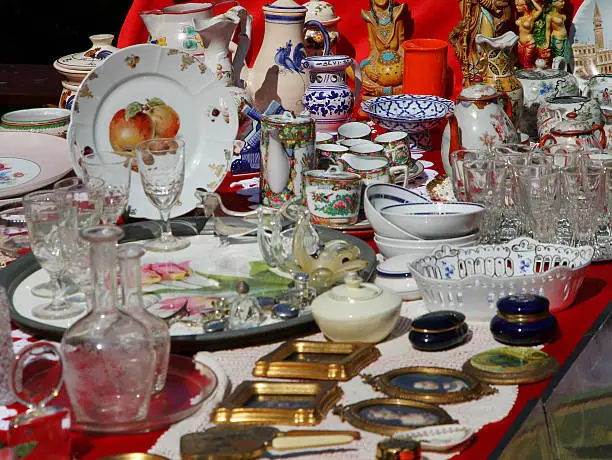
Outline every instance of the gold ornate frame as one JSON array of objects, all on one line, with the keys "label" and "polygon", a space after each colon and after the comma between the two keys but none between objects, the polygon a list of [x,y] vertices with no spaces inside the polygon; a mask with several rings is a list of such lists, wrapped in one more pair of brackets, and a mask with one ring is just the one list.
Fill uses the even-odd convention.
[{"label": "gold ornate frame", "polygon": [[[369,384],[375,389],[382,392],[391,397],[409,399],[436,404],[448,404],[459,403],[480,398],[484,396],[493,394],[498,391],[473,376],[457,370],[444,368],[419,366],[412,366],[393,370],[377,376],[366,374],[361,375],[364,382]],[[408,390],[392,383],[392,379],[405,374],[419,374],[426,378],[429,376],[433,377],[440,376],[445,376],[452,377],[465,382],[468,386],[468,388],[458,391],[443,393],[436,393],[429,391]]]},{"label": "gold ornate frame", "polygon": [[[356,375],[364,368],[378,359],[381,355],[380,351],[372,344],[356,343],[315,342],[310,341],[291,341],[282,345],[277,349],[261,358],[257,361],[253,370],[253,375],[257,377],[303,379],[326,380],[344,381],[349,380]],[[297,361],[290,361],[290,357],[296,355],[310,355],[313,360]],[[335,359],[317,361],[316,355],[343,355]]]},{"label": "gold ornate frame", "polygon": [[[408,431],[429,426],[451,424],[459,423],[453,419],[448,413],[438,406],[428,403],[412,400],[393,398],[377,398],[359,402],[348,406],[343,406],[339,405],[335,407],[333,412],[340,417],[341,421],[346,421],[355,427],[366,431],[388,436],[403,431]],[[379,405],[398,406],[405,406],[423,410],[439,417],[438,423],[410,427],[384,424],[366,419],[359,414],[361,410],[370,406],[381,406]]]},{"label": "gold ornate frame", "polygon": [[[258,424],[308,426],[318,425],[328,412],[342,396],[343,392],[335,382],[279,382],[243,381],[234,391],[231,395],[216,408],[212,416],[212,421],[216,424]],[[312,402],[305,407],[294,408],[248,407],[248,403],[255,397],[271,399],[281,397],[290,402],[292,396],[296,398],[312,397]]]},{"label": "gold ornate frame", "polygon": [[559,370],[559,363],[555,358],[549,355],[547,360],[539,367],[533,370],[518,372],[490,372],[474,367],[471,362],[472,357],[464,363],[462,371],[470,374],[484,382],[500,385],[514,385],[531,383],[535,383],[551,377]]}]

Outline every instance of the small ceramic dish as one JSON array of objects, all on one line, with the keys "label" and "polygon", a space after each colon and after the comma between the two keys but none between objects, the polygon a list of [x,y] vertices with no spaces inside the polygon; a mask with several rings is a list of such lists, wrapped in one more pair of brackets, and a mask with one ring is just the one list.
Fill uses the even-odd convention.
[{"label": "small ceramic dish", "polygon": [[380,213],[380,209],[390,205],[401,203],[430,203],[428,199],[399,185],[377,183],[368,185],[364,194],[364,208],[366,216],[377,234],[387,237],[406,239],[418,239],[404,231],[384,218]]},{"label": "small ceramic dish", "polygon": [[368,124],[360,122],[350,122],[342,124],[338,128],[337,133],[339,139],[365,139],[370,140],[371,136],[372,129]]},{"label": "small ceramic dish", "polygon": [[479,204],[457,202],[459,203],[412,203],[391,205],[380,210],[382,217],[388,220],[404,231],[423,239],[431,239],[450,238],[468,235],[475,232],[479,229],[480,223],[485,210],[484,206]]},{"label": "small ceramic dish", "polygon": [[458,425],[441,425],[417,429],[405,432],[396,433],[393,437],[395,439],[408,440],[412,440],[420,442],[422,450],[436,452],[446,452],[454,450],[458,447],[463,445],[473,437],[475,431],[472,427],[456,424]]},{"label": "small ceramic dish", "polygon": [[549,302],[545,297],[529,294],[507,296],[499,300],[497,304],[498,311],[496,316],[490,321],[490,329],[493,336],[497,341],[507,345],[520,346],[531,346],[545,343],[553,339],[558,333],[558,323],[556,318],[549,310]]},{"label": "small ceramic dish", "polygon": [[68,126],[70,122],[70,111],[62,108],[34,108],[9,112],[3,115],[0,119],[0,131],[24,131],[33,132],[65,137]]},{"label": "small ceramic dish", "polygon": [[411,300],[415,300],[421,297],[418,287],[409,270],[403,256],[399,256],[390,258],[378,265],[374,282],[377,286],[390,289],[393,291],[405,301]]},{"label": "small ceramic dish", "polygon": [[439,351],[453,348],[461,344],[468,338],[469,330],[465,317],[462,313],[454,311],[439,311],[427,313],[413,320],[410,328],[409,339],[414,348],[423,351]]}]

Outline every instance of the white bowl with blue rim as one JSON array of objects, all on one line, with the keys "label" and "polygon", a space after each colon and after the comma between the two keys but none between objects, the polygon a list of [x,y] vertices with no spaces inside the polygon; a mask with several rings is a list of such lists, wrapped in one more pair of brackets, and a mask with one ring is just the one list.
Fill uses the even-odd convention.
[{"label": "white bowl with blue rim", "polygon": [[442,121],[446,116],[454,111],[454,103],[447,99],[430,95],[420,95],[402,94],[375,97],[361,103],[361,109],[377,124],[389,130],[396,131],[403,131],[407,133],[412,153],[423,152],[433,150],[429,131],[439,127]]},{"label": "white bowl with blue rim", "polygon": [[465,202],[447,203],[437,202],[439,203],[407,203],[388,206],[380,210],[381,215],[403,231],[422,239],[438,239],[458,237],[475,233],[479,228],[485,209],[483,205]]},{"label": "white bowl with blue rim", "polygon": [[380,214],[380,210],[386,207],[394,204],[411,203],[431,203],[428,199],[401,186],[383,183],[368,185],[365,190],[363,202],[365,214],[375,233],[386,237],[406,239],[417,239],[417,238],[393,224],[386,219]]},{"label": "white bowl with blue rim", "polygon": [[379,235],[374,235],[374,240],[380,253],[385,257],[393,257],[401,255],[405,255],[413,260],[430,254],[438,247],[443,244],[450,244],[456,247],[468,247],[475,246],[478,242],[479,232],[463,237],[451,239],[429,240],[402,240],[386,238]]}]

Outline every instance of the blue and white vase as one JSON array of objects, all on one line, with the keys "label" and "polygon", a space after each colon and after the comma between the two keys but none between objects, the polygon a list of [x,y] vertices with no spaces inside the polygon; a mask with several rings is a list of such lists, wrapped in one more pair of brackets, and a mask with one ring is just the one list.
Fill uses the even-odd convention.
[{"label": "blue and white vase", "polygon": [[[313,56],[305,59],[304,68],[308,69],[310,85],[305,92],[303,99],[304,109],[308,111],[315,120],[317,131],[335,133],[338,127],[347,121],[351,115],[356,98],[359,94],[361,83],[361,74],[360,69],[355,60],[345,55],[331,55],[329,56]],[[353,68],[355,79],[355,90],[353,93],[346,82],[346,69],[349,65]]]}]

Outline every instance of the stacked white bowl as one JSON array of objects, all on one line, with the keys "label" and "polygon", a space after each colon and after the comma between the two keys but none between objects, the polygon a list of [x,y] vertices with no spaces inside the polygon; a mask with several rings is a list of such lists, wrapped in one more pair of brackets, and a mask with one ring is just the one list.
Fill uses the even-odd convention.
[{"label": "stacked white bowl", "polygon": [[448,244],[460,247],[474,246],[478,239],[478,230],[484,207],[473,203],[433,203],[426,198],[401,186],[389,184],[372,184],[365,189],[364,206],[366,215],[375,232],[374,239],[382,255],[386,257],[409,254],[415,259],[426,255],[442,244]]},{"label": "stacked white bowl", "polygon": [[478,230],[484,207],[470,203],[433,203],[426,198],[401,186],[389,184],[372,184],[367,187],[364,194],[364,209],[367,217],[375,232],[374,240],[381,254],[387,259],[377,272],[376,284],[394,289],[406,299],[413,298],[416,287],[408,268],[409,262],[430,254],[443,243],[457,247],[476,246],[479,235]]}]

